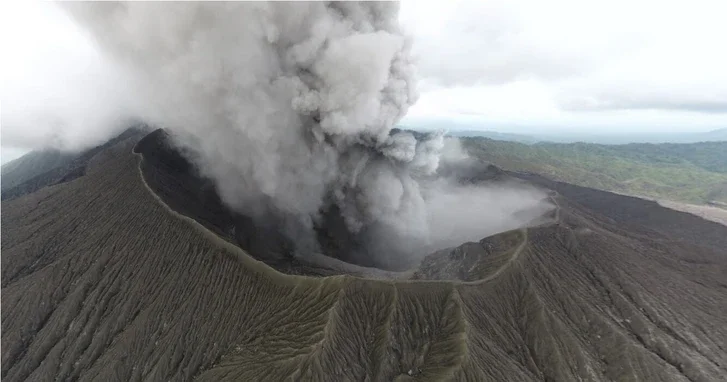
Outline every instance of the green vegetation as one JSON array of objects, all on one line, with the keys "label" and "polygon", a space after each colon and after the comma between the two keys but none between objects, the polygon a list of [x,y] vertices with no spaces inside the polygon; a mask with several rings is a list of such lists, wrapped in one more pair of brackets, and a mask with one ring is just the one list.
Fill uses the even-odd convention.
[{"label": "green vegetation", "polygon": [[589,187],[633,195],[701,204],[712,202],[727,202],[727,142],[706,142],[686,144],[645,144],[607,145],[584,143],[540,143],[529,145],[523,143],[500,141],[477,137],[463,138],[463,146],[472,154],[507,170],[537,173],[553,179]]}]

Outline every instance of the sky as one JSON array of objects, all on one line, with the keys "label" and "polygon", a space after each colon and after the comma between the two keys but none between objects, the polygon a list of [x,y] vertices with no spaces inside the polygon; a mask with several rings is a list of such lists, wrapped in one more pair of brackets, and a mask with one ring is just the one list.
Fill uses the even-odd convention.
[{"label": "sky", "polygon": [[133,109],[133,100],[125,88],[123,75],[100,55],[83,30],[76,26],[54,3],[9,1],[0,3],[0,41],[2,48],[2,59],[0,63],[0,101],[2,164],[30,150],[51,147],[72,150],[103,142],[116,131],[122,131],[129,111]]},{"label": "sky", "polygon": [[400,21],[415,35],[415,51],[420,60],[421,98],[406,117],[411,121],[433,118],[476,121],[497,126],[518,125],[528,129],[597,130],[608,132],[706,131],[727,126],[727,49],[723,49],[727,28],[724,17],[727,12],[727,2],[702,0],[688,1],[652,0],[624,1],[517,0],[465,1],[440,2],[403,2]]},{"label": "sky", "polygon": [[[723,49],[727,28],[722,16],[727,14],[727,2],[719,0],[666,1],[476,0],[444,1],[403,0],[400,19],[403,26],[414,38],[414,49],[420,80],[420,98],[401,123],[413,127],[431,120],[464,122],[477,129],[517,133],[562,131],[610,133],[650,132],[695,132],[727,127],[727,49]],[[125,89],[123,75],[97,52],[83,31],[52,3],[26,2],[2,2],[0,6],[0,36],[3,52],[0,97],[2,162],[42,145],[72,149],[106,140],[109,130],[98,126],[123,126],[120,120],[134,110],[134,100]]]}]

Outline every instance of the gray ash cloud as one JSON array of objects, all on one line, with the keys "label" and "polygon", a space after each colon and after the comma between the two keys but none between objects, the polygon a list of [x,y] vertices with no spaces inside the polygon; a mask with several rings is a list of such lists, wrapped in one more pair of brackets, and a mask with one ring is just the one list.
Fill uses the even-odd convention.
[{"label": "gray ash cloud", "polygon": [[[511,214],[490,206],[492,195],[475,196],[483,190],[459,186],[435,177],[445,142],[441,132],[416,138],[411,132],[391,130],[417,99],[415,69],[410,54],[412,40],[398,26],[398,2],[340,2],[129,3],[68,3],[63,5],[80,24],[90,31],[103,52],[128,73],[140,105],[139,114],[150,123],[167,128],[204,176],[214,179],[222,199],[233,209],[261,218],[272,212],[295,218],[287,231],[300,242],[312,236],[313,228],[321,219],[320,211],[336,206],[350,232],[386,232],[372,236],[368,241],[419,243],[405,252],[450,242],[436,222],[444,218],[454,218],[446,223],[452,232],[469,232],[473,239],[513,225],[502,220]],[[539,203],[539,195],[517,196],[516,204]],[[461,206],[461,202],[475,203],[483,207]]]}]

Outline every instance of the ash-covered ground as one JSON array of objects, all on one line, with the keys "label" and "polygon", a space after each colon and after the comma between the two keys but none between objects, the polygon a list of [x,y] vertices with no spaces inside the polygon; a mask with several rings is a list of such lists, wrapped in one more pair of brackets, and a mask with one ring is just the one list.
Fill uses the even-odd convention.
[{"label": "ash-covered ground", "polygon": [[[724,281],[726,226],[662,207],[658,203],[555,182],[525,174],[514,174],[551,189],[548,197],[556,208],[529,227],[512,230],[431,253],[407,272],[378,272],[330,257],[290,257],[286,242],[274,226],[262,226],[223,210],[211,184],[199,181],[186,162],[161,146],[163,132],[139,133],[98,150],[85,161],[80,175],[59,183],[54,175],[45,177],[51,183],[32,192],[2,200],[2,379],[10,381],[41,380],[296,380],[327,381],[360,380],[606,380],[715,381],[727,373],[727,290]],[[492,180],[505,175],[491,168],[485,178]]]}]

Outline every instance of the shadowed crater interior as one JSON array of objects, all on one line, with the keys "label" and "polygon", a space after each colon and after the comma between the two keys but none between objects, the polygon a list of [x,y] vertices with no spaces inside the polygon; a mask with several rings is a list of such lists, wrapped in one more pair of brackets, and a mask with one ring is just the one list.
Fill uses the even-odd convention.
[{"label": "shadowed crater interior", "polygon": [[[365,229],[355,235],[349,231],[339,211],[335,205],[321,212],[321,218],[315,227],[317,244],[323,254],[337,266],[327,266],[321,263],[322,256],[311,256],[301,252],[283,232],[281,228],[295,224],[295,219],[273,210],[263,219],[243,215],[227,207],[219,198],[213,181],[200,175],[195,166],[173,145],[167,132],[160,128],[140,140],[133,151],[144,156],[141,168],[146,183],[163,201],[176,211],[194,219],[225,239],[236,244],[256,258],[283,272],[295,274],[312,274],[325,275],[346,272],[344,263],[358,267],[375,268],[387,271],[405,271],[417,265],[412,263],[411,256],[372,256],[370,251],[396,252],[396,248],[378,248],[367,239],[374,234]],[[459,181],[474,183],[485,181],[496,181],[508,177],[497,167],[480,163],[471,163],[458,166],[442,165],[439,175],[456,176]]]}]

